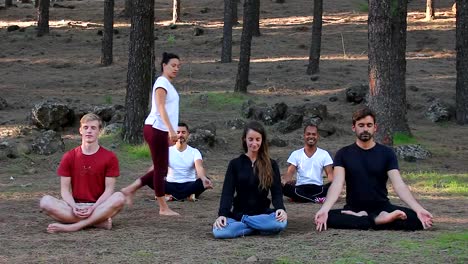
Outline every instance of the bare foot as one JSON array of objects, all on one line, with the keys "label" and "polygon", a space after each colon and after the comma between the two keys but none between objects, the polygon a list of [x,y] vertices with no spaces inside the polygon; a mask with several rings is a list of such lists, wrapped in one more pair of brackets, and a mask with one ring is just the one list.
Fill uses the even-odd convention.
[{"label": "bare foot", "polygon": [[404,220],[408,219],[407,218],[407,216],[403,211],[399,210],[396,210],[390,213],[383,211],[374,219],[376,225],[380,225],[389,223],[399,219]]},{"label": "bare foot", "polygon": [[108,219],[100,223],[94,225],[94,227],[99,228],[105,229],[107,230],[111,230],[112,228],[112,220],[113,219],[109,218]]},{"label": "bare foot", "polygon": [[160,215],[169,216],[180,216],[180,214],[174,211],[169,208],[163,209],[161,208],[159,212]]},{"label": "bare foot", "polygon": [[342,210],[341,213],[345,214],[352,215],[360,217],[364,216],[368,216],[367,212],[365,211],[361,211],[357,213],[353,211],[349,210]]},{"label": "bare foot", "polygon": [[125,204],[129,206],[130,208],[133,204],[133,200],[135,193],[135,192],[130,191],[128,187],[124,188],[123,187],[120,191],[124,194],[125,198]]},{"label": "bare foot", "polygon": [[79,230],[79,228],[74,225],[57,223],[51,223],[47,228],[47,232],[49,233],[68,232],[74,232]]}]

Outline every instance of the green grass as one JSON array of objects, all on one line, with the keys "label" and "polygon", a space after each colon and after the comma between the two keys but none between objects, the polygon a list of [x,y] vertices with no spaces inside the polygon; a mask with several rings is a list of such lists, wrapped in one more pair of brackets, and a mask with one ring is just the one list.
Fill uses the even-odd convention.
[{"label": "green grass", "polygon": [[112,104],[113,99],[111,95],[105,95],[103,99],[104,103],[104,104],[108,104],[108,105]]},{"label": "green grass", "polygon": [[412,136],[405,133],[404,133],[399,132],[395,133],[393,137],[394,145],[402,145],[413,144],[417,144],[417,140]]},{"label": "green grass", "polygon": [[123,151],[131,158],[139,160],[140,159],[149,159],[151,158],[151,154],[149,148],[147,144],[136,145],[132,145],[126,144],[123,147]]},{"label": "green grass", "polygon": [[468,195],[468,174],[464,173],[458,174],[447,174],[432,172],[414,172],[410,173],[404,173],[403,178],[407,181],[409,181],[410,185],[416,188],[421,189],[425,191],[437,193],[451,194],[458,195]]}]

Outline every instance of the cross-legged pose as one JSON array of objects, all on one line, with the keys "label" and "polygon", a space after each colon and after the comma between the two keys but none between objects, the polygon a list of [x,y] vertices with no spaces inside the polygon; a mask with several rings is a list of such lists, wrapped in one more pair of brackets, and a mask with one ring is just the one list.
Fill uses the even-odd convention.
[{"label": "cross-legged pose", "polygon": [[[323,203],[327,194],[330,185],[333,179],[333,170],[332,166],[333,162],[328,152],[316,146],[319,139],[318,129],[316,125],[307,125],[304,129],[304,147],[293,152],[291,154],[287,161],[290,164],[287,171],[282,180],[283,186],[283,194],[295,202],[308,202]],[[323,185],[322,171],[325,171],[329,182]],[[292,180],[294,176],[297,172],[296,181]]]},{"label": "cross-legged pose", "polygon": [[[339,150],[336,154],[334,161],[334,178],[325,202],[315,216],[316,227],[319,232],[328,228],[359,229],[365,230],[370,228],[375,229],[415,230],[430,228],[433,223],[433,216],[417,202],[400,176],[396,155],[390,148],[375,142],[373,137],[377,128],[375,114],[368,108],[363,108],[353,113],[353,124],[352,128],[356,135],[356,142]],[[389,178],[396,193],[411,209],[393,205],[389,202],[386,184]],[[330,210],[338,198],[346,181],[346,204],[343,209],[335,210]]]},{"label": "cross-legged pose", "polygon": [[[198,199],[199,195],[208,189],[212,189],[213,187],[211,180],[206,177],[206,172],[203,166],[203,162],[201,154],[199,150],[190,146],[187,142],[190,135],[188,125],[184,123],[179,123],[177,131],[178,139],[175,145],[169,148],[169,165],[168,172],[165,183],[166,200],[187,200],[194,201]],[[152,171],[150,171],[143,177],[151,177]],[[149,187],[154,188],[150,184]]]},{"label": "cross-legged pose", "polygon": [[159,205],[159,215],[175,216],[179,214],[168,207],[165,198],[165,186],[164,179],[167,175],[169,162],[169,146],[174,144],[177,140],[177,134],[175,131],[178,125],[179,113],[179,96],[177,91],[171,82],[176,77],[180,67],[180,61],[177,55],[169,53],[163,53],[161,64],[162,75],[158,77],[154,85],[151,100],[152,104],[151,111],[146,119],[143,133],[145,140],[149,146],[153,163],[154,169],[151,174],[148,174],[138,179],[130,185],[121,190],[126,196],[127,204],[132,204],[133,197],[137,190],[144,186],[149,186],[153,188]]},{"label": "cross-legged pose", "polygon": [[119,192],[114,192],[114,188],[116,179],[119,175],[119,166],[118,161],[114,153],[100,146],[98,142],[98,137],[102,124],[101,118],[94,114],[86,114],[80,121],[80,126],[79,131],[82,137],[82,141],[81,145],[65,153],[58,168],[57,173],[60,177],[61,200],[48,195],[44,196],[40,202],[40,206],[43,211],[54,219],[60,223],[51,223],[47,228],[47,232],[51,233],[60,232],[70,232],[77,231],[89,226],[98,227],[108,229],[112,228],[112,217],[120,211],[124,205],[125,199],[124,195]]},{"label": "cross-legged pose", "polygon": [[[270,158],[268,148],[266,134],[262,125],[257,122],[251,122],[245,126],[242,138],[242,143],[245,154],[241,154],[238,158],[231,160],[228,166],[225,178],[220,201],[219,216],[213,225],[213,233],[215,238],[232,238],[250,235],[255,233],[266,234],[275,234],[285,229],[287,225],[287,214],[284,207],[279,169],[277,163]],[[270,192],[272,201],[267,197]],[[273,205],[274,209],[269,208],[271,202]]]}]

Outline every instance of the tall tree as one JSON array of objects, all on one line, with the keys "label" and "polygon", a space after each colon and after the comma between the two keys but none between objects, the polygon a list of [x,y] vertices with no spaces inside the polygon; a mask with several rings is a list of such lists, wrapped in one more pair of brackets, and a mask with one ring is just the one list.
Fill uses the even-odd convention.
[{"label": "tall tree", "polygon": [[239,24],[238,19],[238,5],[240,1],[241,0],[233,0],[231,1],[232,7],[232,25],[236,25]]},{"label": "tall tree", "polygon": [[12,0],[5,0],[5,7],[10,7],[14,4],[12,4]]},{"label": "tall tree", "polygon": [[456,64],[457,73],[456,86],[456,115],[457,123],[461,125],[468,124],[468,51],[468,0],[457,0],[456,3],[457,6],[456,11],[456,49],[457,53]]},{"label": "tall tree", "polygon": [[126,111],[123,130],[123,140],[134,145],[143,142],[142,133],[145,118],[147,113],[149,98],[149,93],[151,89],[152,79],[154,40],[154,0],[134,0],[131,21],[129,49],[129,58],[127,78],[127,88],[125,101]]},{"label": "tall tree", "polygon": [[323,5],[323,0],[314,0],[314,8],[313,19],[312,34],[310,51],[309,58],[309,62],[306,73],[310,75],[313,74],[317,74],[319,71],[319,67],[321,48],[322,27]]},{"label": "tall tree", "polygon": [[237,1],[235,0],[224,0],[224,13],[223,36],[222,47],[221,58],[221,62],[224,63],[228,63],[232,61],[232,26],[233,28],[232,20],[232,16],[233,8],[232,2]]},{"label": "tall tree", "polygon": [[240,54],[237,74],[235,87],[234,91],[236,92],[247,93],[247,88],[249,81],[250,59],[251,49],[252,35],[252,31],[254,26],[255,6],[254,0],[244,0],[243,28],[242,31],[240,49]]},{"label": "tall tree", "polygon": [[38,17],[37,32],[37,36],[39,37],[49,33],[49,12],[50,0],[40,0],[38,8]]},{"label": "tall tree", "polygon": [[102,45],[101,64],[105,66],[112,64],[113,60],[113,33],[114,11],[114,0],[104,0],[104,28],[103,32]]},{"label": "tall tree", "polygon": [[432,0],[426,0],[426,20],[433,20],[435,18],[434,1]]},{"label": "tall tree", "polygon": [[253,36],[257,37],[261,36],[260,27],[260,22],[259,24],[260,18],[260,0],[255,0],[254,2],[255,6],[254,19],[253,18],[254,24],[252,34]]},{"label": "tall tree", "polygon": [[124,9],[122,13],[123,16],[127,18],[130,18],[132,16],[133,6],[133,0],[125,0],[124,5]]},{"label": "tall tree", "polygon": [[173,0],[173,17],[172,21],[174,24],[181,21],[181,0]]},{"label": "tall tree", "polygon": [[376,112],[379,126],[376,137],[376,140],[384,144],[389,145],[393,145],[393,133],[398,132],[410,134],[410,130],[407,121],[406,115],[407,109],[405,72],[406,74],[406,61],[405,54],[406,50],[407,6],[407,0],[369,0],[368,37],[368,50],[369,64],[368,68],[369,80],[369,106]]}]

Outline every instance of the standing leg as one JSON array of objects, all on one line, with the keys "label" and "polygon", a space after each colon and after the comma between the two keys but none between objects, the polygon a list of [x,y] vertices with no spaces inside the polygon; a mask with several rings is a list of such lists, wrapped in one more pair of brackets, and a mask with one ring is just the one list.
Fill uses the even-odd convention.
[{"label": "standing leg", "polygon": [[253,229],[261,231],[262,233],[269,234],[275,234],[280,232],[285,229],[287,225],[287,221],[279,222],[281,221],[276,220],[275,213],[274,211],[273,213],[267,214],[263,214],[251,216],[245,215],[242,218],[241,222],[246,224],[249,227]]},{"label": "standing leg", "polygon": [[213,227],[213,234],[215,238],[220,239],[237,238],[235,237],[247,236],[253,233],[255,231],[254,230],[243,223],[235,220],[231,218],[227,218],[227,224],[224,228],[220,229],[217,229]]}]

